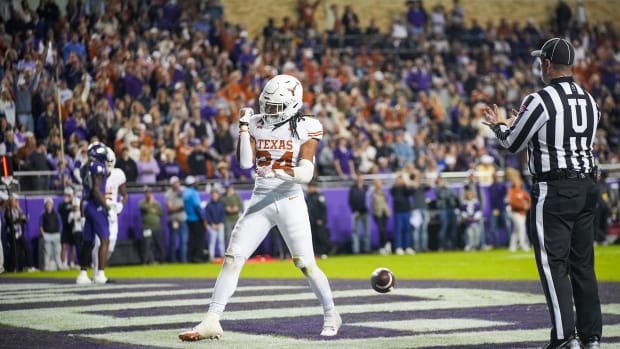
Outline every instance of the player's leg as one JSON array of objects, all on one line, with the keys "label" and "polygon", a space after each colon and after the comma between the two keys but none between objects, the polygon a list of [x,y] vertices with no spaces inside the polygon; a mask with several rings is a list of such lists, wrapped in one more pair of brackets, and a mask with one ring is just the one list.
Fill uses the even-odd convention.
[{"label": "player's leg", "polygon": [[212,300],[209,310],[220,314],[224,311],[225,306],[236,288],[240,272],[243,266],[246,261],[258,247],[274,224],[273,215],[275,215],[274,209],[270,206],[262,211],[255,212],[243,215],[233,229],[229,246],[225,254],[224,264],[216,282],[213,293]]},{"label": "player's leg", "polygon": [[109,219],[109,243],[107,255],[106,260],[109,260],[110,257],[114,251],[117,239],[118,233],[118,219]]},{"label": "player's leg", "polygon": [[220,338],[223,334],[223,330],[220,324],[219,319],[225,308],[228,301],[236,289],[240,273],[245,262],[263,240],[273,225],[273,216],[277,214],[269,196],[262,196],[254,195],[244,215],[239,219],[232,232],[229,246],[226,252],[223,265],[215,284],[209,309],[203,321],[191,330],[180,334],[179,338],[184,341],[195,341],[208,338]]},{"label": "player's leg", "polygon": [[99,270],[99,250],[101,245],[101,241],[98,235],[95,234],[93,247],[91,253],[92,264],[93,270],[93,275],[97,275]]},{"label": "player's leg", "polygon": [[601,308],[598,293],[598,287],[594,267],[593,234],[593,211],[597,197],[597,191],[593,182],[589,187],[590,189],[587,194],[585,207],[587,211],[582,211],[577,217],[573,229],[571,241],[571,253],[569,258],[570,264],[570,272],[576,311],[576,316],[577,322],[576,326],[579,337],[585,342],[595,336],[600,339],[602,334],[602,323]]},{"label": "player's leg", "polygon": [[94,232],[95,228],[91,212],[91,205],[85,203],[84,229],[83,230],[80,246],[78,250],[78,259],[80,266],[80,272],[76,280],[76,284],[88,284],[92,283],[91,279],[88,277],[87,270],[91,263],[91,258],[95,234]]},{"label": "player's leg", "polygon": [[107,214],[103,211],[97,211],[96,215],[94,215],[96,222],[96,232],[101,241],[98,251],[99,265],[99,271],[93,277],[94,282],[103,284],[107,282],[107,278],[105,275],[105,269],[107,264],[107,260],[109,247],[109,241],[110,235],[108,218]]},{"label": "player's leg", "polygon": [[306,277],[311,288],[323,306],[324,314],[324,322],[323,329],[321,333],[322,336],[335,336],[340,328],[342,321],[335,307],[332,292],[327,277],[315,262],[312,241],[312,237],[308,215],[307,207],[302,195],[292,200],[286,199],[277,202],[278,210],[276,221],[283,238],[290,250],[295,264],[303,273]]}]

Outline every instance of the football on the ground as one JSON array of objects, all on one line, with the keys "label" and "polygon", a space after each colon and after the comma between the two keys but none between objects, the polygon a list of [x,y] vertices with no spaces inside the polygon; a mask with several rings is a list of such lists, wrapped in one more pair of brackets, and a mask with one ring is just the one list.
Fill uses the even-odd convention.
[{"label": "football on the ground", "polygon": [[395,284],[395,279],[394,275],[390,269],[384,268],[376,268],[371,275],[371,285],[374,290],[380,293],[385,293],[390,292],[393,288]]}]

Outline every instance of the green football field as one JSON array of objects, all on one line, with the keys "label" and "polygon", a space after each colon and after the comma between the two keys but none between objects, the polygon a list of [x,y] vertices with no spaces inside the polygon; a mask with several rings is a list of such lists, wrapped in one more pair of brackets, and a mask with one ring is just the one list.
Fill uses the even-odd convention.
[{"label": "green football field", "polygon": [[[436,252],[402,256],[360,255],[340,255],[318,260],[318,263],[330,279],[367,279],[376,267],[386,267],[391,269],[398,279],[407,280],[425,279],[434,280],[538,280],[533,252],[521,252],[511,253],[504,249],[474,252]],[[107,277],[115,279],[138,278],[216,278],[222,265],[205,263],[203,264],[175,264],[127,266],[111,266],[106,271]],[[246,264],[240,277],[255,278],[304,278],[290,260],[253,263]],[[595,261],[597,277],[601,281],[620,281],[620,245],[595,247]],[[17,277],[74,278],[78,272],[72,271],[22,273],[5,273],[1,277]]]}]

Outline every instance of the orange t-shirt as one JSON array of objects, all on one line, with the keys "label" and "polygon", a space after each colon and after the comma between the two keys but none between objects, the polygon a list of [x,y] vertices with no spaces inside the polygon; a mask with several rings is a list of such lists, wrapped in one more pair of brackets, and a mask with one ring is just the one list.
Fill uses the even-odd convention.
[{"label": "orange t-shirt", "polygon": [[185,173],[189,173],[189,166],[187,161],[189,154],[193,151],[193,147],[190,146],[186,144],[187,145],[178,145],[176,148],[176,158],[181,168]]},{"label": "orange t-shirt", "polygon": [[530,209],[531,205],[531,198],[528,192],[522,189],[510,188],[508,192],[508,198],[509,204],[513,212],[525,215],[528,210]]}]

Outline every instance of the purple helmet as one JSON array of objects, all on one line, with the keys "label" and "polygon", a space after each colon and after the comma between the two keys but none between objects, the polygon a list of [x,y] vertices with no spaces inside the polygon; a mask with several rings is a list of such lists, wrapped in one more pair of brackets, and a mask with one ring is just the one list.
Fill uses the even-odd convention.
[{"label": "purple helmet", "polygon": [[89,159],[96,161],[103,162],[105,163],[107,160],[107,148],[104,144],[97,142],[90,145],[89,144],[88,151],[88,155]]}]

